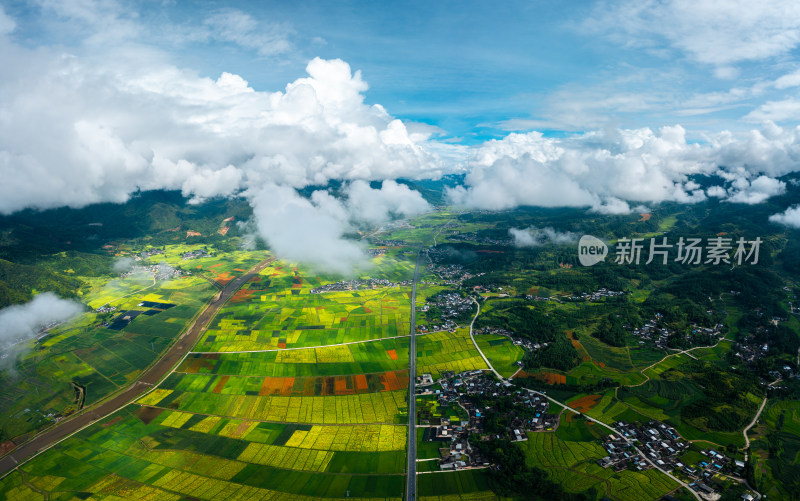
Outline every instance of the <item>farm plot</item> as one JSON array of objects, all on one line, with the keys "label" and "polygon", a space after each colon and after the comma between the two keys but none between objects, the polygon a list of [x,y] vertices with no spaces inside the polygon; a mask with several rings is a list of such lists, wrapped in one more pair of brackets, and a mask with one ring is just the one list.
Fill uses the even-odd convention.
[{"label": "farm plot", "polygon": [[198,413],[265,421],[323,424],[377,423],[404,423],[407,418],[407,390],[381,392],[341,396],[293,397],[245,395],[232,395],[172,390],[157,390],[141,398],[136,402],[143,405],[188,411]]},{"label": "farm plot", "polygon": [[596,360],[589,359],[581,362],[581,364],[567,372],[567,384],[593,384],[608,378],[618,382],[623,385],[628,385],[637,384],[645,381],[645,377],[637,372],[626,372],[607,367],[603,363]]},{"label": "farm plot", "polygon": [[[164,262],[174,267],[180,268],[214,281],[222,285],[227,285],[232,279],[243,274],[260,261],[268,257],[268,253],[261,251],[251,251],[219,252],[213,245],[196,244],[192,245],[169,245],[164,247],[164,253],[153,256],[150,261],[155,263]],[[209,253],[196,258],[184,259],[185,254],[204,250]]]},{"label": "farm plot", "polygon": [[499,497],[491,491],[487,472],[483,470],[465,470],[440,473],[421,474],[417,476],[418,492],[420,499],[432,501],[461,501],[478,501],[499,499]]},{"label": "farm plot", "polygon": [[310,280],[294,268],[288,275],[281,266],[264,270],[257,281],[242,289],[220,313],[196,347],[196,351],[215,352],[246,351],[320,346],[393,337],[407,334],[410,322],[409,288],[396,286],[354,290],[335,290],[311,294],[312,286],[325,283],[318,277]]},{"label": "farm plot", "polygon": [[596,464],[596,460],[605,456],[606,452],[599,444],[586,421],[562,418],[557,433],[543,433],[529,434],[529,440],[522,445],[529,465],[545,469],[552,480],[562,485],[568,492],[583,492],[593,488],[612,498],[638,500],[643,501],[660,498],[678,486],[675,482],[659,472],[652,470],[641,472],[629,471],[615,472],[610,469],[605,469]]},{"label": "farm plot", "polygon": [[144,423],[196,432],[206,434],[204,444],[218,436],[242,440],[248,443],[253,443],[338,452],[357,452],[362,453],[400,451],[404,451],[406,443],[406,427],[402,425],[390,425],[386,424],[366,425],[352,424],[347,426],[260,422],[247,420],[227,418],[147,407],[140,407],[136,417]]},{"label": "farm plot", "polygon": [[782,401],[770,400],[765,409],[759,425],[750,431],[752,456],[755,461],[755,476],[761,492],[773,499],[790,499],[800,493],[800,402],[796,400],[786,400]]},{"label": "farm plot", "polygon": [[[50,500],[79,493],[81,497],[135,496],[144,499],[305,499],[340,498],[401,499],[405,485],[408,406],[409,292],[398,287],[310,294],[310,290],[331,281],[326,277],[308,276],[294,267],[277,263],[249,281],[220,312],[199,343],[174,372],[156,388],[115,415],[93,425],[25,464],[25,482],[0,482],[0,490],[8,488],[9,495],[24,496],[28,483],[50,493]],[[193,260],[183,265],[201,266],[196,271],[220,283],[246,267]],[[180,305],[156,314],[138,317],[123,327],[122,333],[138,334],[136,328],[173,311],[180,313]],[[155,303],[166,302],[167,297],[153,295],[145,300]],[[71,363],[80,368],[81,361],[77,358]]]},{"label": "farm plot", "polygon": [[[113,493],[117,495],[145,495],[144,499],[170,499],[169,494],[179,493],[202,499],[218,499],[229,494],[235,499],[262,499],[345,498],[350,492],[371,498],[393,498],[401,496],[403,485],[405,426],[348,426],[342,427],[272,424],[219,418],[175,411],[141,408],[131,405],[95,426],[83,431],[23,466],[26,482],[46,492],[86,492],[102,497]],[[0,487],[11,498],[26,499],[25,484],[17,483],[11,475]]]},{"label": "farm plot", "polygon": [[381,373],[335,376],[299,377],[239,377],[192,374],[173,374],[161,384],[160,388],[184,391],[207,392],[228,395],[295,396],[327,396],[360,394],[381,391],[392,391],[407,388],[409,382],[408,371],[392,371]]},{"label": "farm plot", "polygon": [[[224,499],[247,500],[308,500],[325,498],[340,499],[347,498],[349,492],[360,492],[363,497],[348,496],[353,499],[401,499],[404,475],[378,475],[323,474],[303,471],[278,469],[262,465],[220,460],[200,455],[169,453],[160,459],[164,464],[106,450],[101,452],[91,450],[84,463],[58,451],[50,452],[46,456],[47,464],[37,461],[37,467],[46,474],[40,475],[31,473],[29,467],[23,469],[26,481],[42,491],[58,495],[92,494],[97,498],[148,499],[196,499],[211,500]],[[24,485],[15,484],[13,475],[21,475],[17,471],[0,485],[0,493],[7,493],[7,499],[37,499],[28,496]]]},{"label": "farm plot", "polygon": [[417,375],[430,372],[435,380],[443,371],[452,371],[459,372],[467,370],[483,370],[488,368],[469,337],[468,330],[463,328],[453,332],[438,332],[417,337]]},{"label": "farm plot", "polygon": [[602,398],[593,405],[585,414],[607,423],[619,421],[638,422],[646,422],[652,419],[635,411],[614,396],[614,391],[608,391],[603,394]]},{"label": "farm plot", "polygon": [[[18,384],[4,385],[0,392],[0,420],[3,424],[3,434],[8,437],[15,437],[48,424],[52,416],[75,411],[75,392],[70,383],[74,382],[85,388],[85,405],[92,404],[133,380],[161,354],[214,293],[208,282],[195,278],[186,278],[158,284],[154,287],[115,302],[118,308],[117,312],[106,314],[87,312],[72,321],[52,329],[50,334],[36,343],[31,342],[31,349],[17,361],[16,370],[20,375]],[[138,309],[144,311],[153,311],[153,314],[139,315],[119,330],[112,330],[102,324],[110,322],[123,311]],[[177,305],[166,309],[138,307],[144,300]],[[115,280],[118,284],[128,280]]]},{"label": "farm plot", "polygon": [[394,371],[408,369],[409,338],[396,338],[370,342],[328,347],[245,353],[218,353],[214,354],[198,353],[191,353],[178,368],[176,372],[240,376],[303,377],[349,375]]},{"label": "farm plot", "polygon": [[493,335],[488,334],[486,335],[476,335],[475,338],[481,350],[489,360],[492,365],[502,376],[507,378],[514,374],[519,367],[514,364],[522,359],[525,352],[521,346],[516,346],[507,336]]}]

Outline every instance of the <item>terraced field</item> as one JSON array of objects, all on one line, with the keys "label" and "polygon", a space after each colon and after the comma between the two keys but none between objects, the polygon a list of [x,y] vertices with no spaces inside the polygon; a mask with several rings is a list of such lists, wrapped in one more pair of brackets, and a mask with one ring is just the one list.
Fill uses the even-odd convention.
[{"label": "terraced field", "polygon": [[562,418],[556,433],[530,433],[528,441],[523,444],[529,465],[545,469],[551,479],[564,486],[569,492],[580,492],[592,488],[611,499],[640,500],[645,501],[660,498],[677,487],[677,484],[659,472],[652,469],[640,472],[626,470],[618,473],[598,466],[595,461],[605,456],[606,452],[595,439],[606,432],[603,430],[595,431],[590,422],[568,418],[565,414]]}]

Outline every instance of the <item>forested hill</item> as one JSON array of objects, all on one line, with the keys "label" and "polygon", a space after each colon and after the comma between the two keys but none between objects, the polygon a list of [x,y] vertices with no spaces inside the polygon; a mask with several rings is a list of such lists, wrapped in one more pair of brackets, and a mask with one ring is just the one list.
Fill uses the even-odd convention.
[{"label": "forested hill", "polygon": [[[105,246],[116,241],[139,241],[153,246],[193,241],[188,231],[199,233],[204,242],[225,246],[228,240],[218,233],[223,219],[233,217],[235,222],[249,219],[253,211],[243,199],[216,199],[200,204],[191,204],[177,191],[151,191],[137,194],[124,204],[95,204],[79,209],[61,208],[42,211],[28,210],[0,217],[0,307],[26,302],[37,292],[52,291],[63,297],[75,296],[86,283],[83,278],[110,275],[115,255]],[[235,236],[240,229],[232,223],[226,236]]]}]

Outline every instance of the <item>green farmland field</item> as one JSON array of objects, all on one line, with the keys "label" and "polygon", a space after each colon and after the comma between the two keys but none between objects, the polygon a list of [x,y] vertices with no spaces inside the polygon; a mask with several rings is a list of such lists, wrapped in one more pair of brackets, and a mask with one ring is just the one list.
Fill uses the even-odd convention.
[{"label": "green farmland field", "polygon": [[597,465],[595,461],[605,456],[606,452],[598,443],[592,423],[563,415],[557,433],[530,433],[528,441],[523,444],[529,464],[546,470],[552,480],[556,481],[572,492],[580,492],[593,491],[600,496],[637,501],[647,501],[657,499],[679,486],[657,470],[649,470],[638,472],[625,470],[617,473],[610,469],[605,469]]},{"label": "green farmland field", "polygon": [[[58,414],[74,408],[74,391],[70,383],[74,382],[86,388],[85,405],[90,405],[131,382],[167,348],[190,320],[216,292],[206,281],[192,277],[187,277],[167,282],[159,283],[147,289],[116,301],[117,311],[110,314],[88,312],[69,322],[53,329],[37,343],[31,343],[30,350],[23,354],[17,365],[19,384],[5,385],[0,390],[0,419],[4,436],[15,437],[49,423],[48,414]],[[137,305],[143,301],[156,301],[177,305],[153,315],[138,315],[121,330],[113,330],[101,325],[128,310],[145,310]],[[131,289],[138,290],[142,284],[136,283]],[[118,285],[129,280],[115,280]]]},{"label": "green farmland field", "polygon": [[417,374],[431,373],[435,379],[444,371],[462,372],[466,370],[489,369],[470,339],[468,329],[462,327],[455,332],[437,332],[417,337]]},{"label": "green farmland field", "polygon": [[525,351],[522,347],[514,345],[508,337],[496,335],[476,335],[475,338],[478,345],[489,360],[492,365],[502,376],[507,378],[514,374],[519,367],[514,364],[522,359]]}]

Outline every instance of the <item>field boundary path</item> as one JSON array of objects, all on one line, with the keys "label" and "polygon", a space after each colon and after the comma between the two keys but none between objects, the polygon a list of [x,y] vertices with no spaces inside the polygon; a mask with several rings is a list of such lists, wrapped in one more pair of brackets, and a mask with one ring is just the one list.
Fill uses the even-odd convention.
[{"label": "field boundary path", "polygon": [[[744,462],[747,463],[749,458],[750,446],[750,441],[748,435],[748,431],[755,425],[767,403],[768,398],[765,396],[756,414],[753,419],[743,431],[743,435],[745,440],[744,457]],[[742,481],[746,486],[756,494],[757,499],[761,499],[762,497],[760,493],[748,483],[747,479],[743,477]],[[779,379],[769,385],[771,386],[781,380]]]},{"label": "field boundary path", "polygon": [[414,272],[411,297],[410,335],[409,360],[409,387],[408,436],[406,497],[406,501],[415,501],[417,495],[416,472],[416,458],[417,454],[416,445],[416,399],[415,395],[416,371],[416,328],[415,323],[416,315],[416,292],[419,275],[419,265],[421,257],[422,246],[420,246],[417,255]]},{"label": "field boundary path", "polygon": [[122,408],[140,397],[161,381],[163,377],[170,373],[188,353],[204,331],[206,326],[221,308],[241,286],[269,265],[276,258],[270,258],[259,263],[245,274],[231,281],[225,289],[219,292],[169,348],[164,355],[153,364],[135,381],[122,391],[85,409],[81,413],[60,422],[22,444],[0,459],[0,479],[22,464],[76,433]]},{"label": "field boundary path", "polygon": [[748,458],[748,453],[750,445],[750,441],[747,433],[756,423],[766,405],[768,399],[769,398],[765,397],[762,402],[756,414],[752,420],[747,427],[743,429],[743,434],[745,442],[745,447],[744,451],[745,457],[745,463]]},{"label": "field boundary path", "polygon": [[649,375],[645,374],[646,371],[660,364],[669,358],[683,354],[685,354],[691,358],[697,359],[689,352],[700,349],[712,349],[717,347],[721,342],[726,341],[731,342],[733,341],[722,336],[715,344],[707,346],[698,346],[678,351],[677,352],[665,355],[662,359],[640,370],[636,369],[646,378],[643,382],[633,385],[624,385],[622,386],[632,388],[644,385],[651,379]]}]

